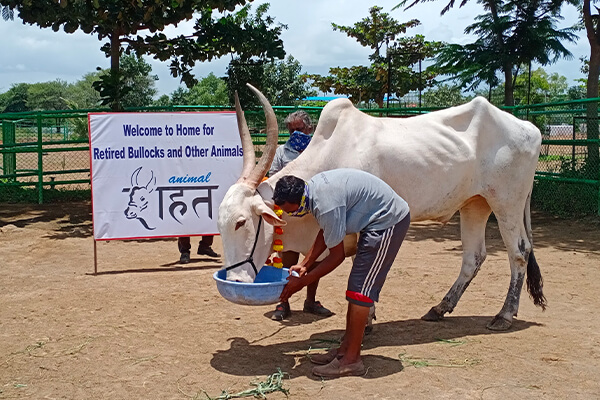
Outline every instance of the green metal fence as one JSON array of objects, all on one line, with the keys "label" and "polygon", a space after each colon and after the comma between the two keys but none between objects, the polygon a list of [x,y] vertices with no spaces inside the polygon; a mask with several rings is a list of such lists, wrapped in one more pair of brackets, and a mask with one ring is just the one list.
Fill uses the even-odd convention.
[{"label": "green metal fence", "polygon": [[534,187],[533,202],[536,207],[558,214],[567,215],[583,215],[600,214],[600,168],[598,130],[598,98],[515,107],[507,109],[520,118],[529,120],[541,130],[543,139]]},{"label": "green metal fence", "polygon": [[[600,214],[600,173],[598,129],[598,99],[509,107],[504,109],[520,118],[531,121],[542,131],[543,143],[536,175],[533,200],[535,206],[558,214],[571,215],[583,215]],[[0,114],[2,133],[0,145],[0,191],[9,187],[27,187],[36,189],[38,203],[44,202],[44,193],[49,189],[60,188],[68,190],[90,188],[87,113],[107,110],[85,110]],[[262,110],[252,110],[245,113],[257,154],[261,154],[265,139],[264,128],[264,115]],[[288,114],[298,109],[303,109],[309,113],[316,124],[322,111],[322,107],[274,107],[280,130],[280,143],[284,143],[288,136],[283,121]],[[362,109],[366,113],[376,116],[408,117],[434,110],[410,107],[389,109]],[[192,111],[213,111],[232,110],[228,107],[200,106],[174,106],[170,107],[152,107],[126,110],[141,112]]]}]

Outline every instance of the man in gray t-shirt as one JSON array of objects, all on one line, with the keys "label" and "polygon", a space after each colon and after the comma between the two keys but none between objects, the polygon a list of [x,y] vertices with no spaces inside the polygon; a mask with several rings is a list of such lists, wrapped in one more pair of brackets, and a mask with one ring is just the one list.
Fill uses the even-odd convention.
[{"label": "man in gray t-shirt", "polygon": [[[299,277],[290,276],[281,296],[281,301],[287,301],[290,296],[333,270],[342,263],[345,257],[343,239],[346,234],[360,233],[355,260],[349,277],[346,298],[349,302],[347,316],[347,329],[341,346],[324,354],[312,356],[311,361],[322,366],[313,368],[313,374],[324,377],[334,377],[363,374],[365,369],[360,356],[361,344],[370,306],[379,299],[379,293],[408,229],[410,216],[408,204],[382,180],[366,172],[352,169],[337,169],[316,174],[308,183],[292,175],[282,177],[276,184],[273,201],[291,216],[301,216],[312,213],[321,228],[311,248],[302,262],[289,269],[298,273]],[[321,262],[315,265],[316,260],[327,248],[330,252]]]},{"label": "man in gray t-shirt", "polygon": [[[268,175],[273,176],[301,154],[310,142],[313,129],[312,121],[308,113],[302,110],[298,110],[290,114],[286,117],[284,122],[290,134],[290,136],[286,143],[278,147]],[[304,303],[303,311],[326,317],[332,315],[331,311],[322,305],[320,301],[316,300],[316,294],[319,282],[317,280],[307,287],[307,292],[306,299]],[[270,318],[279,322],[292,316],[291,309],[288,302],[282,302],[278,305]],[[286,250],[281,253],[283,267],[287,268],[298,263],[299,257],[299,253],[294,251]]]}]

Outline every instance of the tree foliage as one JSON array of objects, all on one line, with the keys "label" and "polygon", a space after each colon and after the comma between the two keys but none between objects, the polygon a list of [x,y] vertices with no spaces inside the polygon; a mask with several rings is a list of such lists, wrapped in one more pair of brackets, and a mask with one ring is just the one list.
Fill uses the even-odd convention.
[{"label": "tree foliage", "polygon": [[[324,92],[332,91],[336,94],[348,95],[353,103],[374,101],[381,108],[387,92],[400,98],[412,90],[421,89],[432,85],[435,74],[431,69],[421,73],[413,70],[411,66],[433,56],[442,45],[438,42],[428,42],[421,34],[413,37],[397,37],[401,34],[405,34],[408,28],[416,27],[421,23],[417,20],[411,20],[405,23],[400,23],[387,14],[381,12],[382,8],[377,6],[369,9],[370,16],[356,23],[352,26],[343,26],[332,24],[334,30],[338,30],[357,40],[362,45],[370,48],[374,51],[369,57],[371,64],[367,66],[337,67],[330,68],[329,76],[322,76],[317,74],[305,75],[305,79],[311,80],[313,86]],[[385,55],[381,54],[384,47],[386,51]]]},{"label": "tree foliage", "polygon": [[[549,73],[541,67],[531,71],[531,77],[526,66],[521,66],[519,75],[515,78],[514,93],[515,105],[520,105],[531,104],[535,104],[556,102],[574,99],[572,96],[577,96],[576,91],[569,88],[566,77],[556,73]],[[491,91],[491,95],[490,101],[494,102],[500,105],[502,101],[494,99],[501,99],[504,91],[504,83],[501,83]],[[490,93],[484,90],[477,90],[476,94],[482,96],[488,97]]]},{"label": "tree foliage", "polygon": [[69,86],[66,99],[67,106],[72,109],[87,109],[98,108],[100,105],[100,95],[93,87],[93,83],[98,80],[101,73],[101,71],[96,71],[87,73],[79,80]]},{"label": "tree foliage", "polygon": [[344,26],[332,23],[333,30],[346,33],[350,37],[354,38],[363,46],[375,50],[368,58],[372,61],[381,61],[381,51],[384,45],[387,47],[395,40],[398,35],[406,33],[407,29],[420,25],[419,21],[415,19],[409,21],[405,23],[400,23],[396,20],[390,17],[388,13],[381,13],[382,7],[375,6],[369,10],[370,16],[365,18],[351,26]]},{"label": "tree foliage", "polygon": [[[151,56],[161,61],[170,60],[170,68],[172,76],[179,77],[188,87],[196,83],[191,70],[197,61],[208,61],[233,52],[243,59],[258,56],[265,58],[282,58],[285,54],[280,35],[285,26],[274,23],[274,19],[266,15],[268,4],[259,6],[255,15],[251,14],[249,4],[234,12],[237,6],[246,4],[248,0],[173,0],[167,1],[145,0],[127,1],[105,0],[0,0],[1,11],[16,11],[23,22],[44,28],[49,27],[56,31],[63,30],[69,34],[79,30],[89,34],[94,34],[104,43],[101,48],[111,60],[110,74],[104,76],[98,87],[105,103],[110,97],[112,109],[120,109],[123,94],[120,90],[125,80],[119,70],[121,53]],[[163,31],[167,26],[176,26],[179,22],[192,19],[197,14],[193,32],[190,36],[178,35],[169,38]],[[230,13],[213,16],[214,10]]]},{"label": "tree foliage", "polygon": [[6,92],[0,95],[0,112],[21,112],[29,110],[27,105],[28,93],[28,89],[30,85],[25,83],[18,84],[12,85],[10,89]]},{"label": "tree foliage", "polygon": [[[590,98],[598,97],[599,93],[600,67],[600,13],[596,7],[596,12],[593,12],[591,6],[594,0],[583,0],[583,17],[585,29],[590,46],[590,55],[588,68],[587,89],[587,97]],[[598,103],[588,103],[586,107],[587,125],[588,139],[598,140],[600,137],[600,129],[598,117]],[[597,177],[600,172],[600,145],[596,142],[587,145],[589,161],[589,165],[594,166],[591,170],[591,175]]]},{"label": "tree foliage", "polygon": [[188,97],[188,104],[199,105],[213,105],[226,106],[230,104],[228,97],[227,86],[224,80],[215,76],[212,72],[209,75],[199,81],[199,83],[190,89]]},{"label": "tree foliage", "polygon": [[[156,83],[158,76],[152,74],[152,66],[141,57],[139,57],[132,55],[124,55],[120,60],[120,69],[123,80],[123,85],[131,90],[123,96],[122,103],[123,107],[140,107],[149,106],[153,101],[153,97],[157,94]],[[105,71],[105,73],[110,73],[110,71]]]},{"label": "tree foliage", "polygon": [[294,105],[298,101],[316,94],[304,80],[301,73],[302,67],[299,61],[290,55],[286,59],[278,61],[266,61],[244,62],[238,59],[233,60],[228,67],[226,80],[231,104],[233,104],[233,95],[236,90],[242,103],[247,104],[258,105],[257,99],[246,86],[247,81],[261,90],[273,105],[284,106]]},{"label": "tree foliage", "polygon": [[68,108],[65,98],[67,97],[68,86],[67,82],[60,80],[33,84],[28,85],[27,102],[27,109],[37,111],[50,110],[63,110]]},{"label": "tree foliage", "polygon": [[302,77],[302,64],[291,55],[284,60],[267,62],[264,66],[263,85],[265,92],[269,99],[273,99],[274,105],[294,105],[297,101],[317,94],[306,83]]},{"label": "tree foliage", "polygon": [[[110,76],[110,70],[102,70],[85,74],[78,82],[70,84],[61,80],[28,84],[23,83],[12,86],[7,92],[0,94],[0,112],[46,111],[50,110],[83,109],[98,108],[101,104],[100,94],[93,88],[103,77]],[[158,78],[151,74],[152,67],[142,59],[131,55],[127,55],[121,59],[121,68],[124,84],[127,89],[122,101],[125,107],[141,107],[150,105],[153,101],[153,97],[156,93],[155,82]]]},{"label": "tree foliage", "polygon": [[[556,29],[557,22],[563,19],[560,13],[563,3],[576,4],[578,0],[480,0],[486,13],[478,16],[476,22],[465,29],[465,33],[478,35],[477,41],[463,46],[454,44],[444,48],[437,59],[437,72],[449,75],[457,79],[461,87],[474,88],[483,83],[490,86],[496,86],[499,80],[495,73],[501,72],[504,76],[504,105],[514,105],[514,85],[521,65],[528,65],[533,62],[546,66],[562,57],[569,58],[573,55],[564,47],[563,42],[574,42],[577,37],[574,33],[575,27]],[[442,15],[454,5],[454,0],[452,0],[442,9]],[[425,0],[414,0],[408,8]],[[397,6],[404,6],[409,2],[405,0]],[[468,0],[463,0],[460,6],[464,5]]]},{"label": "tree foliage", "polygon": [[464,96],[460,87],[444,84],[438,84],[431,88],[430,88],[423,93],[423,107],[438,107],[443,108],[455,106],[465,103],[472,99],[472,96]]},{"label": "tree foliage", "polygon": [[237,91],[241,103],[248,107],[258,105],[258,102],[252,92],[246,86],[246,82],[257,88],[262,89],[263,87],[262,83],[264,79],[264,60],[242,60],[238,58],[234,58],[230,62],[227,68],[225,80],[227,85],[230,99],[233,99],[234,92]]},{"label": "tree foliage", "polygon": [[524,69],[523,73],[519,74],[515,82],[515,104],[527,104],[529,99],[529,104],[537,104],[541,103],[563,101],[567,99],[567,88],[568,90],[567,78],[556,73],[548,74],[542,67],[532,71],[530,78],[527,70]]},{"label": "tree foliage", "polygon": [[172,94],[170,100],[163,99],[163,105],[202,105],[225,106],[229,105],[227,86],[223,79],[216,77],[212,72],[209,75],[201,79],[198,83],[188,90],[182,87],[177,88]]}]

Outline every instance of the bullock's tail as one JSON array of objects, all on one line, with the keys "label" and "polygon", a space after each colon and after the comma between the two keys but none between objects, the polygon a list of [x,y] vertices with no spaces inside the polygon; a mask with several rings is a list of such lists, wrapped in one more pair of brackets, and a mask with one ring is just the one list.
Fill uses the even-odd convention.
[{"label": "bullock's tail", "polygon": [[543,311],[546,309],[547,303],[546,299],[543,293],[543,280],[539,266],[534,255],[532,238],[531,217],[530,205],[531,199],[531,191],[530,191],[526,202],[524,220],[527,233],[531,246],[531,251],[528,258],[527,273],[527,277],[526,281],[527,289],[535,305],[541,307]]}]

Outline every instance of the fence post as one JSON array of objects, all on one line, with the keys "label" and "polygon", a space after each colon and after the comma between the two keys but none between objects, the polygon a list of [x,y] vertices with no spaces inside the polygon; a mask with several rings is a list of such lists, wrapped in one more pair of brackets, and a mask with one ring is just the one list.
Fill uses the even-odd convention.
[{"label": "fence post", "polygon": [[[3,174],[6,175],[16,174],[16,152],[8,152],[8,147],[16,145],[16,123],[10,121],[6,121],[2,121],[2,132],[4,148],[3,156]],[[13,177],[8,179],[11,181],[16,181],[16,177]]]},{"label": "fence post", "polygon": [[43,151],[42,142],[43,138],[42,129],[42,118],[39,111],[36,117],[38,138],[37,139],[38,166],[38,203],[43,205]]}]

